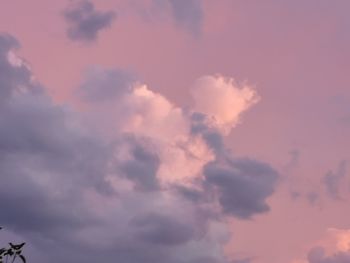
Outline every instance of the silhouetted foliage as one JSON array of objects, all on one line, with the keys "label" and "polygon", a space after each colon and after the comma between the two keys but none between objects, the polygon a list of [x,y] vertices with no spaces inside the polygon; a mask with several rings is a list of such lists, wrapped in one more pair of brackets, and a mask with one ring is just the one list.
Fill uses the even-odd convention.
[{"label": "silhouetted foliage", "polygon": [[[10,242],[9,245],[11,247],[5,248],[0,248],[0,263],[14,263],[17,258],[19,258],[24,263],[26,263],[26,259],[25,258],[22,254],[22,249],[25,244],[25,243],[18,244],[14,244]],[[0,231],[2,228],[3,227],[0,227]]]}]

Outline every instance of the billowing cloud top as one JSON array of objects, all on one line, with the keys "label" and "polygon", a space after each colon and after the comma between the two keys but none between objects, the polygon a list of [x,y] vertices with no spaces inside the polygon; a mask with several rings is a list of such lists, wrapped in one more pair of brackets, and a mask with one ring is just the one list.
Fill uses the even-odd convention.
[{"label": "billowing cloud top", "polygon": [[238,123],[241,114],[259,101],[259,98],[255,91],[249,86],[245,85],[241,86],[236,83],[233,79],[227,78],[219,75],[217,76],[205,76],[198,79],[191,90],[194,100],[194,109],[199,112],[206,114],[216,125],[226,133],[230,131],[230,129]]},{"label": "billowing cloud top", "polygon": [[137,263],[142,262],[193,263],[198,262],[225,263],[229,262],[222,249],[229,237],[227,218],[232,217],[246,219],[270,210],[266,200],[273,192],[278,173],[269,165],[252,159],[235,157],[225,146],[224,138],[237,122],[241,114],[257,101],[257,96],[250,86],[242,87],[230,79],[220,76],[206,76],[199,79],[192,88],[195,104],[191,110],[185,110],[176,106],[162,95],[153,91],[145,85],[137,82],[127,73],[114,69],[108,70],[96,67],[89,70],[77,93],[84,110],[78,111],[53,103],[40,85],[35,81],[29,68],[12,50],[19,46],[14,38],[4,34],[0,38],[0,155],[1,182],[0,187],[0,205],[5,213],[0,213],[0,221],[9,229],[24,236],[30,244],[38,248],[46,247],[39,253],[50,262],[112,262]]}]

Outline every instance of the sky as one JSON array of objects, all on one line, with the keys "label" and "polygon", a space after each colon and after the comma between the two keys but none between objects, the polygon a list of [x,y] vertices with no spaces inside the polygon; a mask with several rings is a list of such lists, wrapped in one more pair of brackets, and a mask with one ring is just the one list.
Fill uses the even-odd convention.
[{"label": "sky", "polygon": [[0,245],[10,241],[26,243],[24,254],[29,262],[43,262],[204,263],[350,263],[350,257],[350,132],[350,2],[346,0],[249,0],[64,0],[58,1],[36,0],[0,0],[0,225],[4,228],[0,234]]}]

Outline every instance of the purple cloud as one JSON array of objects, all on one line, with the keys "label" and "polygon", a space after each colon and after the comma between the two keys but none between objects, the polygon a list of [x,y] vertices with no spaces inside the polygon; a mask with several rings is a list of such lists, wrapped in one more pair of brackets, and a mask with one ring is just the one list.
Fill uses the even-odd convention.
[{"label": "purple cloud", "polygon": [[115,12],[111,11],[106,11],[104,12],[95,10],[95,7],[92,1],[86,0],[82,0],[68,7],[63,13],[64,17],[68,24],[67,35],[70,39],[74,41],[78,41],[91,42],[96,40],[100,31],[107,28],[111,26],[112,23],[116,16]]},{"label": "purple cloud", "polygon": [[[40,258],[45,258],[52,262],[107,262],[112,261],[128,263],[150,262],[185,263],[207,262],[224,263],[230,262],[223,250],[229,232],[224,217],[232,216],[244,219],[269,211],[265,199],[273,193],[277,173],[268,165],[254,160],[234,157],[224,145],[221,131],[205,121],[209,118],[204,114],[198,114],[195,125],[192,115],[170,103],[165,97],[126,77],[117,70],[103,70],[94,72],[92,77],[85,80],[77,93],[87,110],[80,111],[54,103],[46,93],[45,88],[35,81],[29,67],[13,52],[19,45],[13,37],[0,34],[0,160],[1,180],[0,189],[1,221],[4,227],[21,236],[41,253]],[[198,146],[208,150],[197,156],[191,149]],[[29,254],[32,261],[45,262]],[[169,129],[172,124],[177,127]]]}]

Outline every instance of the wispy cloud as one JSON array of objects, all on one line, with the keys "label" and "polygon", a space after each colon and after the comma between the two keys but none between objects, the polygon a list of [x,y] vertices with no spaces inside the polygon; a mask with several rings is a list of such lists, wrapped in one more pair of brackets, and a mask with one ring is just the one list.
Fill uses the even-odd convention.
[{"label": "wispy cloud", "polygon": [[113,11],[100,11],[96,10],[94,5],[92,1],[86,0],[81,1],[73,2],[68,8],[64,10],[63,15],[68,24],[67,35],[70,39],[74,41],[78,41],[91,42],[97,40],[99,32],[111,26],[112,23],[116,16],[116,13]]},{"label": "wispy cloud", "polygon": [[201,33],[204,16],[202,2],[202,0],[153,0],[154,3],[163,10],[168,10],[170,14],[173,18],[176,25],[186,30],[195,35],[199,35]]},{"label": "wispy cloud", "polygon": [[340,192],[340,188],[343,183],[342,183],[345,178],[347,174],[347,165],[346,161],[341,161],[339,164],[336,172],[330,171],[323,177],[323,182],[327,192],[331,198],[336,199],[341,199]]}]

